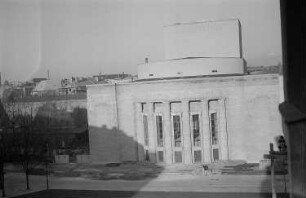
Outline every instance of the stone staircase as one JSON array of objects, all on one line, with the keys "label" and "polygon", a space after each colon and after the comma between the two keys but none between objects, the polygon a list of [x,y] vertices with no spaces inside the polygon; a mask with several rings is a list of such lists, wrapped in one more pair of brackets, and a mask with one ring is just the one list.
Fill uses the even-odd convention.
[{"label": "stone staircase", "polygon": [[260,170],[259,168],[259,164],[257,163],[243,163],[245,164],[241,164],[233,166],[225,166],[221,169],[221,173],[224,174],[247,175],[263,175],[267,174],[267,171],[265,170]]},{"label": "stone staircase", "polygon": [[195,175],[197,171],[201,171],[202,170],[202,166],[199,164],[193,164],[189,165],[181,164],[173,164],[169,165],[165,165],[161,174],[167,174],[184,175]]},{"label": "stone staircase", "polygon": [[[207,164],[208,168],[208,174],[233,174],[238,175],[236,174],[247,175],[260,175],[267,174],[266,170],[260,170],[259,168],[259,164],[255,163],[247,163],[244,161],[219,161],[209,164]],[[171,165],[164,165],[163,170],[161,174],[167,174],[186,175],[203,175],[203,164],[192,164],[188,165],[182,164],[173,164]]]}]

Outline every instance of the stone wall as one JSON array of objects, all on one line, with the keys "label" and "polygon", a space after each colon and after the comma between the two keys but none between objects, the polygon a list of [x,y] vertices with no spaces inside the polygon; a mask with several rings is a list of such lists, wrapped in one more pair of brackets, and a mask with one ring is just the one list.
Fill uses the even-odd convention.
[{"label": "stone wall", "polygon": [[[93,162],[98,162],[102,161],[111,163],[120,161],[120,154],[119,149],[120,143],[119,124],[117,118],[116,104],[115,91],[115,86],[105,86],[103,90],[96,86],[88,88],[88,101],[87,105],[88,113],[88,124],[90,133],[89,136],[90,153],[92,157]],[[133,114],[127,117],[133,117]]]}]

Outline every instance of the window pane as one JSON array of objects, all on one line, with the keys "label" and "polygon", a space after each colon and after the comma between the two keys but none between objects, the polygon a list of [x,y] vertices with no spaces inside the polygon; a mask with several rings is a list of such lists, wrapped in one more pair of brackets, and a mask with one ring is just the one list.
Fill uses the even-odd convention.
[{"label": "window pane", "polygon": [[182,140],[181,135],[181,129],[180,116],[176,115],[174,116],[173,117],[173,123],[174,135],[175,147],[181,147]]},{"label": "window pane", "polygon": [[199,146],[201,145],[200,138],[199,122],[199,115],[192,115],[192,124],[193,140],[193,145],[195,146]]},{"label": "window pane", "polygon": [[148,161],[149,161],[149,151],[147,150],[145,150],[145,160]]},{"label": "window pane", "polygon": [[163,129],[162,116],[156,116],[156,121],[157,137],[157,143],[158,147],[163,147]]},{"label": "window pane", "polygon": [[164,162],[164,154],[163,153],[165,152],[161,151],[158,151],[158,161],[160,162]]},{"label": "window pane", "polygon": [[148,146],[149,142],[148,131],[148,120],[146,115],[144,115],[143,118],[144,133],[144,138],[145,146]]},{"label": "window pane", "polygon": [[215,161],[219,160],[219,149],[213,149],[213,160]]},{"label": "window pane", "polygon": [[202,161],[201,152],[199,149],[198,151],[194,151],[194,162],[197,163]]},{"label": "window pane", "polygon": [[210,117],[211,132],[212,138],[212,145],[217,145],[218,143],[218,133],[217,118],[217,113],[212,113]]},{"label": "window pane", "polygon": [[180,151],[175,151],[175,163],[182,163],[182,152]]}]

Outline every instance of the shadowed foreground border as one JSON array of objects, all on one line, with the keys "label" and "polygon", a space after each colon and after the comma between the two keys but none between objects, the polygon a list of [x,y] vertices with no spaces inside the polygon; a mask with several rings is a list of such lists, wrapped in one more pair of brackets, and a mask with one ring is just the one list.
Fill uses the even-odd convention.
[{"label": "shadowed foreground border", "polygon": [[[137,192],[133,191],[112,191],[78,190],[57,190],[46,190],[19,196],[15,197],[22,198],[95,198],[99,197],[116,198],[162,198],[191,198],[189,197],[196,198],[270,198],[272,197],[271,193],[238,193],[240,192],[234,193],[216,193],[194,192],[163,192],[141,191]],[[285,198],[289,198],[289,194],[281,193],[276,197]]]}]

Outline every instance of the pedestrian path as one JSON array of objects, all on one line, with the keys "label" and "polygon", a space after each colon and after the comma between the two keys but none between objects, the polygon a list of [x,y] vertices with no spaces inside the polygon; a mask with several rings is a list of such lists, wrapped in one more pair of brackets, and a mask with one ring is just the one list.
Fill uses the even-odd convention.
[{"label": "pedestrian path", "polygon": [[[148,191],[163,192],[192,192],[231,193],[237,192],[244,193],[260,193],[264,192],[267,193],[271,192],[271,180],[269,176],[259,175],[218,175],[202,176],[180,175],[161,175],[153,179],[137,180],[95,180],[78,177],[63,178],[51,176],[49,183],[51,189],[74,190],[96,190],[119,191],[150,192]],[[8,196],[29,193],[23,189],[25,189],[25,179],[23,174],[10,173],[6,175],[6,186]],[[32,192],[44,190],[46,189],[46,181],[44,176],[32,176],[30,177]],[[276,184],[277,192],[284,192],[284,183],[281,177],[277,177]]]}]

